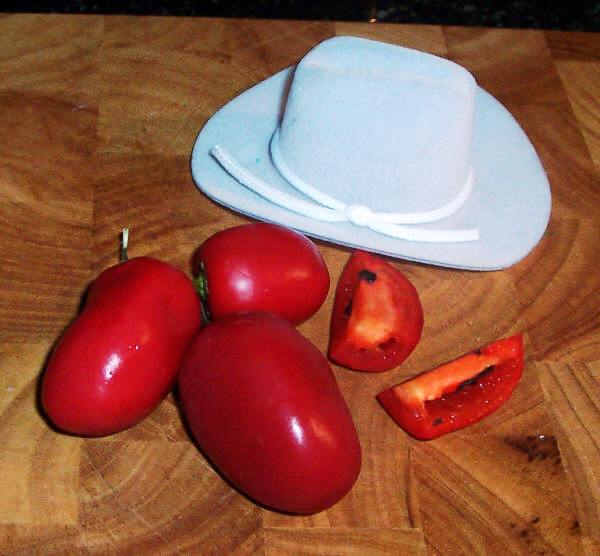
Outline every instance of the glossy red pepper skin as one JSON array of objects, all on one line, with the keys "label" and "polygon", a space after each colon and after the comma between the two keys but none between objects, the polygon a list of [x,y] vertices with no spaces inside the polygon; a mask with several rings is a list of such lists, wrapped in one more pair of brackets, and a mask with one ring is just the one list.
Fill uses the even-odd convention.
[{"label": "glossy red pepper skin", "polygon": [[197,250],[194,256],[194,274],[201,277],[208,312],[211,320],[217,320],[231,313],[250,311],[262,311],[274,313],[297,325],[311,317],[323,304],[330,286],[330,279],[326,264],[315,244],[302,234],[282,226],[261,222],[242,225],[223,230],[208,238]]},{"label": "glossy red pepper skin", "polygon": [[61,337],[50,358],[43,379],[41,394],[43,409],[56,427],[66,432],[83,436],[102,436],[112,434],[135,425],[152,412],[172,387],[185,350],[202,323],[200,301],[189,278],[175,267],[152,258],[140,257],[121,263],[102,272],[90,286],[83,310]]},{"label": "glossy red pepper skin", "polygon": [[377,372],[385,371],[397,366],[407,358],[419,342],[424,324],[423,311],[416,288],[399,270],[380,257],[366,252],[356,251],[350,258],[344,268],[337,285],[332,315],[330,339],[328,354],[331,360],[341,365],[355,370]]},{"label": "glossy red pepper skin", "polygon": [[336,503],[351,489],[359,473],[361,462],[361,451],[353,421],[326,358],[288,322],[273,314],[251,312],[230,315],[203,328],[189,348],[181,369],[178,384],[185,415],[192,432],[206,456],[234,486],[258,503],[269,508],[293,514],[310,514],[324,510]]},{"label": "glossy red pepper skin", "polygon": [[429,440],[465,427],[482,419],[495,411],[509,399],[521,378],[524,366],[523,339],[521,333],[511,337],[497,341],[379,393],[376,398],[397,424],[413,437],[423,440]]}]

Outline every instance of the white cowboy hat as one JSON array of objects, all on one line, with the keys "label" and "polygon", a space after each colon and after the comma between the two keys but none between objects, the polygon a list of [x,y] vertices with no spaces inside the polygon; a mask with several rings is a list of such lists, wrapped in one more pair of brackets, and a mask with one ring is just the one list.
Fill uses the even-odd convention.
[{"label": "white cowboy hat", "polygon": [[337,37],[318,44],[298,64],[271,77],[234,98],[208,121],[198,136],[192,154],[192,175],[199,188],[216,202],[255,218],[287,225],[316,238],[395,257],[437,265],[476,270],[490,270],[508,267],[525,257],[542,237],[550,217],[551,199],[547,177],[531,143],[507,109],[477,85],[469,72],[451,61],[410,49],[354,37]]}]

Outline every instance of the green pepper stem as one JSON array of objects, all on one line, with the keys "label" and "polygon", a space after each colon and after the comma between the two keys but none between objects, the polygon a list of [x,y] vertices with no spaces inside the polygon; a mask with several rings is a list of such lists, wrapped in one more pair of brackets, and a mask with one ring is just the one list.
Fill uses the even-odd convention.
[{"label": "green pepper stem", "polygon": [[203,302],[205,302],[207,298],[207,286],[206,279],[202,271],[198,276],[194,277],[193,281],[196,291]]},{"label": "green pepper stem", "polygon": [[202,315],[202,319],[205,325],[211,321],[210,313],[208,309],[208,284],[206,275],[203,264],[201,263],[199,268],[198,275],[193,278],[193,283],[196,291],[201,301]]}]

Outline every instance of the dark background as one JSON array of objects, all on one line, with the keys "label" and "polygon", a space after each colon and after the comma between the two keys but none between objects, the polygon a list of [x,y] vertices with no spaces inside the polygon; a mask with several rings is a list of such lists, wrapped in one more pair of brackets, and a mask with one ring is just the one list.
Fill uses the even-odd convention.
[{"label": "dark background", "polygon": [[541,0],[467,0],[462,2],[438,0],[346,0],[246,0],[145,0],[119,0],[91,1],[86,0],[32,1],[0,0],[0,12],[23,12],[156,15],[303,19],[395,22],[518,28],[575,30],[600,32],[600,1],[584,0],[545,1]]}]

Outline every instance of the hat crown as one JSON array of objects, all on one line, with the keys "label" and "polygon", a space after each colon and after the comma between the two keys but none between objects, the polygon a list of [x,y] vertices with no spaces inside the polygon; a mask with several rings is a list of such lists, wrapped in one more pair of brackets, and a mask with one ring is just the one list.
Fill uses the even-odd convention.
[{"label": "hat crown", "polygon": [[364,205],[377,212],[418,212],[436,209],[453,201],[463,189],[468,178],[471,164],[471,147],[476,83],[470,73],[463,68],[445,59],[404,48],[368,40],[348,37],[337,37],[320,44],[301,60],[295,71],[278,134],[279,155],[289,171],[324,194],[348,204]]}]

